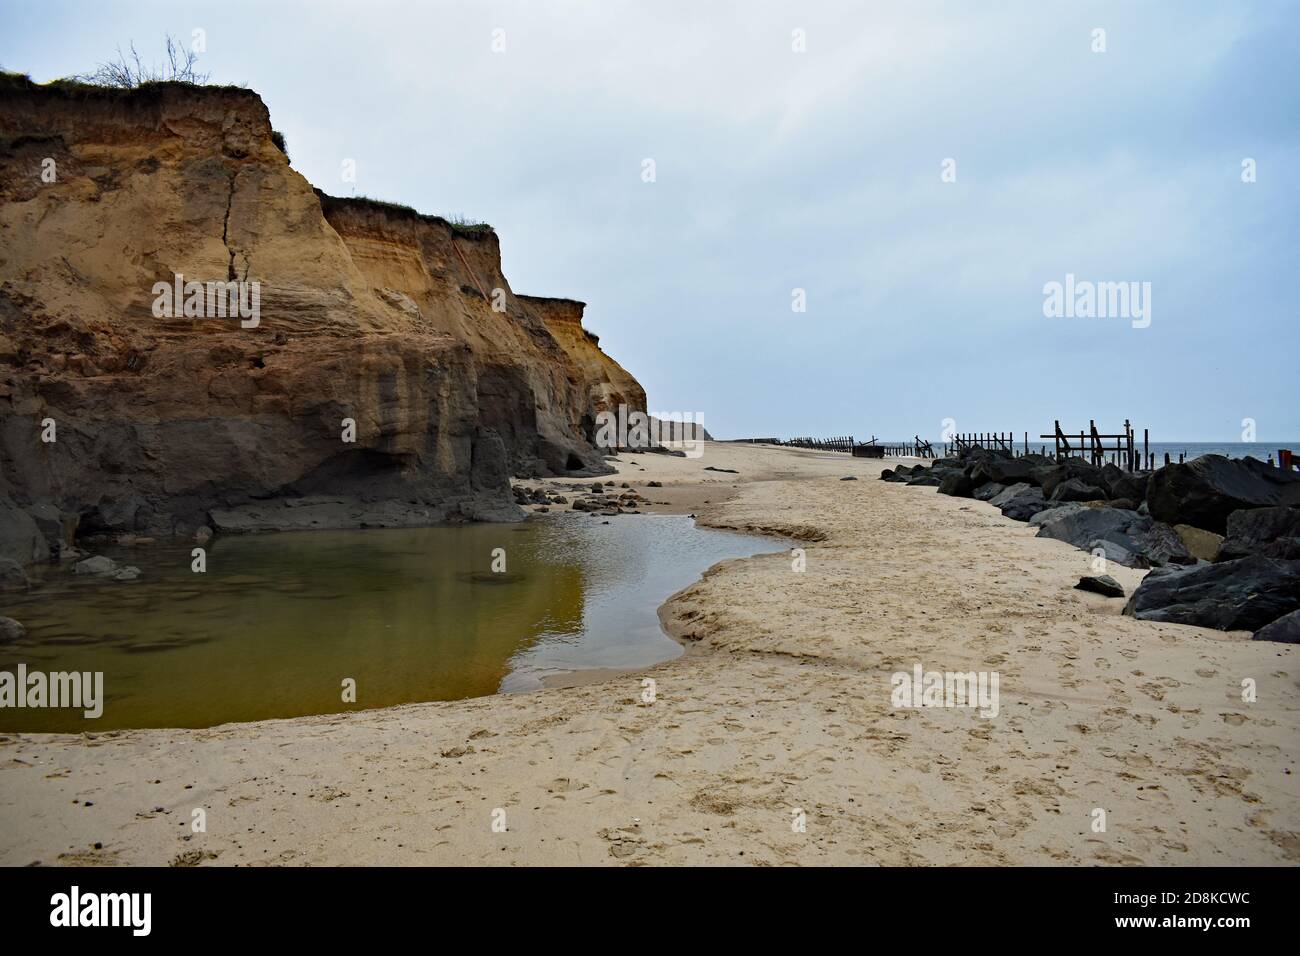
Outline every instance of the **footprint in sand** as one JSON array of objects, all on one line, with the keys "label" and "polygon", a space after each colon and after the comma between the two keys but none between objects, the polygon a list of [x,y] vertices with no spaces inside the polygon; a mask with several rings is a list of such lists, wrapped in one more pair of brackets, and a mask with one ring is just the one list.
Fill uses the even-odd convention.
[{"label": "footprint in sand", "polygon": [[1121,703],[1129,703],[1132,699],[1125,689],[1126,685],[1122,679],[1118,678],[1112,678],[1105,681],[1106,685],[1111,688],[1108,699],[1114,702]]}]

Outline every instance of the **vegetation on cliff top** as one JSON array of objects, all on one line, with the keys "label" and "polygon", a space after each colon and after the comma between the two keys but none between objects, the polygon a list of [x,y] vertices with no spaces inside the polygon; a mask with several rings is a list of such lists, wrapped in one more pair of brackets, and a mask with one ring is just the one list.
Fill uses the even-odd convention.
[{"label": "vegetation on cliff top", "polygon": [[318,189],[314,189],[324,208],[351,206],[382,212],[392,218],[399,219],[409,219],[448,227],[454,234],[469,238],[479,239],[495,234],[493,227],[488,223],[474,221],[458,216],[447,218],[421,213],[412,207],[404,204],[394,203],[365,196],[343,197],[329,195]]},{"label": "vegetation on cliff top", "polygon": [[193,83],[167,80],[145,82],[134,88],[112,87],[90,82],[78,77],[65,77],[42,83],[34,82],[27,73],[0,71],[0,93],[33,91],[91,98],[125,98],[174,89],[205,90],[226,93],[237,93],[257,97],[256,93],[244,86]]}]

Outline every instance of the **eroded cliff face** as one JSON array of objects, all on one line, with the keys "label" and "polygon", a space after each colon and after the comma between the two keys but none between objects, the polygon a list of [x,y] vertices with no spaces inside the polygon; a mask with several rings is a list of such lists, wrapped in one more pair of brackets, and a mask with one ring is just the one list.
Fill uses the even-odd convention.
[{"label": "eroded cliff face", "polygon": [[[0,91],[0,484],[0,556],[37,561],[73,532],[189,533],[206,523],[223,530],[401,525],[518,517],[508,489],[509,475],[607,471],[585,425],[612,395],[644,409],[640,386],[580,332],[557,331],[541,301],[515,296],[501,272],[498,238],[488,227],[466,229],[395,206],[320,196],[273,145],[267,108],[252,91],[163,84],[131,92],[7,84]],[[255,280],[260,286],[260,322],[249,329],[233,318],[155,317],[155,285],[179,275],[194,281]],[[355,421],[355,441],[345,441],[346,418]]]},{"label": "eroded cliff face", "polygon": [[600,412],[618,413],[621,405],[629,411],[646,411],[646,395],[640,384],[613,359],[600,349],[598,336],[581,326],[585,304],[576,300],[525,296],[519,297],[524,306],[538,316],[566,354],[575,388],[585,392],[569,405],[570,412],[577,412],[580,416],[569,421],[568,428],[581,434],[589,441],[594,442],[597,428],[595,417]]}]

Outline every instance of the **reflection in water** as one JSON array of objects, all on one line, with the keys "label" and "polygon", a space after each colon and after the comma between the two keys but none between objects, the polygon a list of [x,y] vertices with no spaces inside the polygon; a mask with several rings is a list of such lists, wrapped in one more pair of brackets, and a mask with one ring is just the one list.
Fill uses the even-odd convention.
[{"label": "reflection in water", "polygon": [[[717,561],[779,548],[770,540],[696,528],[690,518],[628,514],[606,524],[577,516],[530,520],[520,524],[389,530],[303,532],[213,539],[205,575],[190,572],[190,545],[157,545],[104,552],[143,571],[134,583],[87,580],[62,570],[46,571],[42,587],[27,594],[5,596],[3,615],[16,618],[28,628],[23,642],[0,646],[0,671],[25,663],[29,671],[103,671],[106,699],[103,717],[90,721],[73,709],[0,709],[0,731],[99,731],[131,727],[204,727],[226,722],[308,715],[536,688],[547,674],[590,668],[641,667],[677,656],[681,649],[658,627],[657,606]],[[506,549],[506,574],[491,571],[494,548]],[[357,703],[342,703],[342,681],[356,680]]]}]

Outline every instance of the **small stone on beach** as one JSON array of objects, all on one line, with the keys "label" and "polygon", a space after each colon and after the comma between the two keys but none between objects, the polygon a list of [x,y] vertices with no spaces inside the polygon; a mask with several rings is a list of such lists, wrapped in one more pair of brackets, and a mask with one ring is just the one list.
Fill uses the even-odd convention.
[{"label": "small stone on beach", "polygon": [[1075,589],[1101,594],[1108,597],[1123,597],[1125,593],[1123,587],[1109,575],[1101,575],[1097,576],[1085,576],[1080,579]]}]

